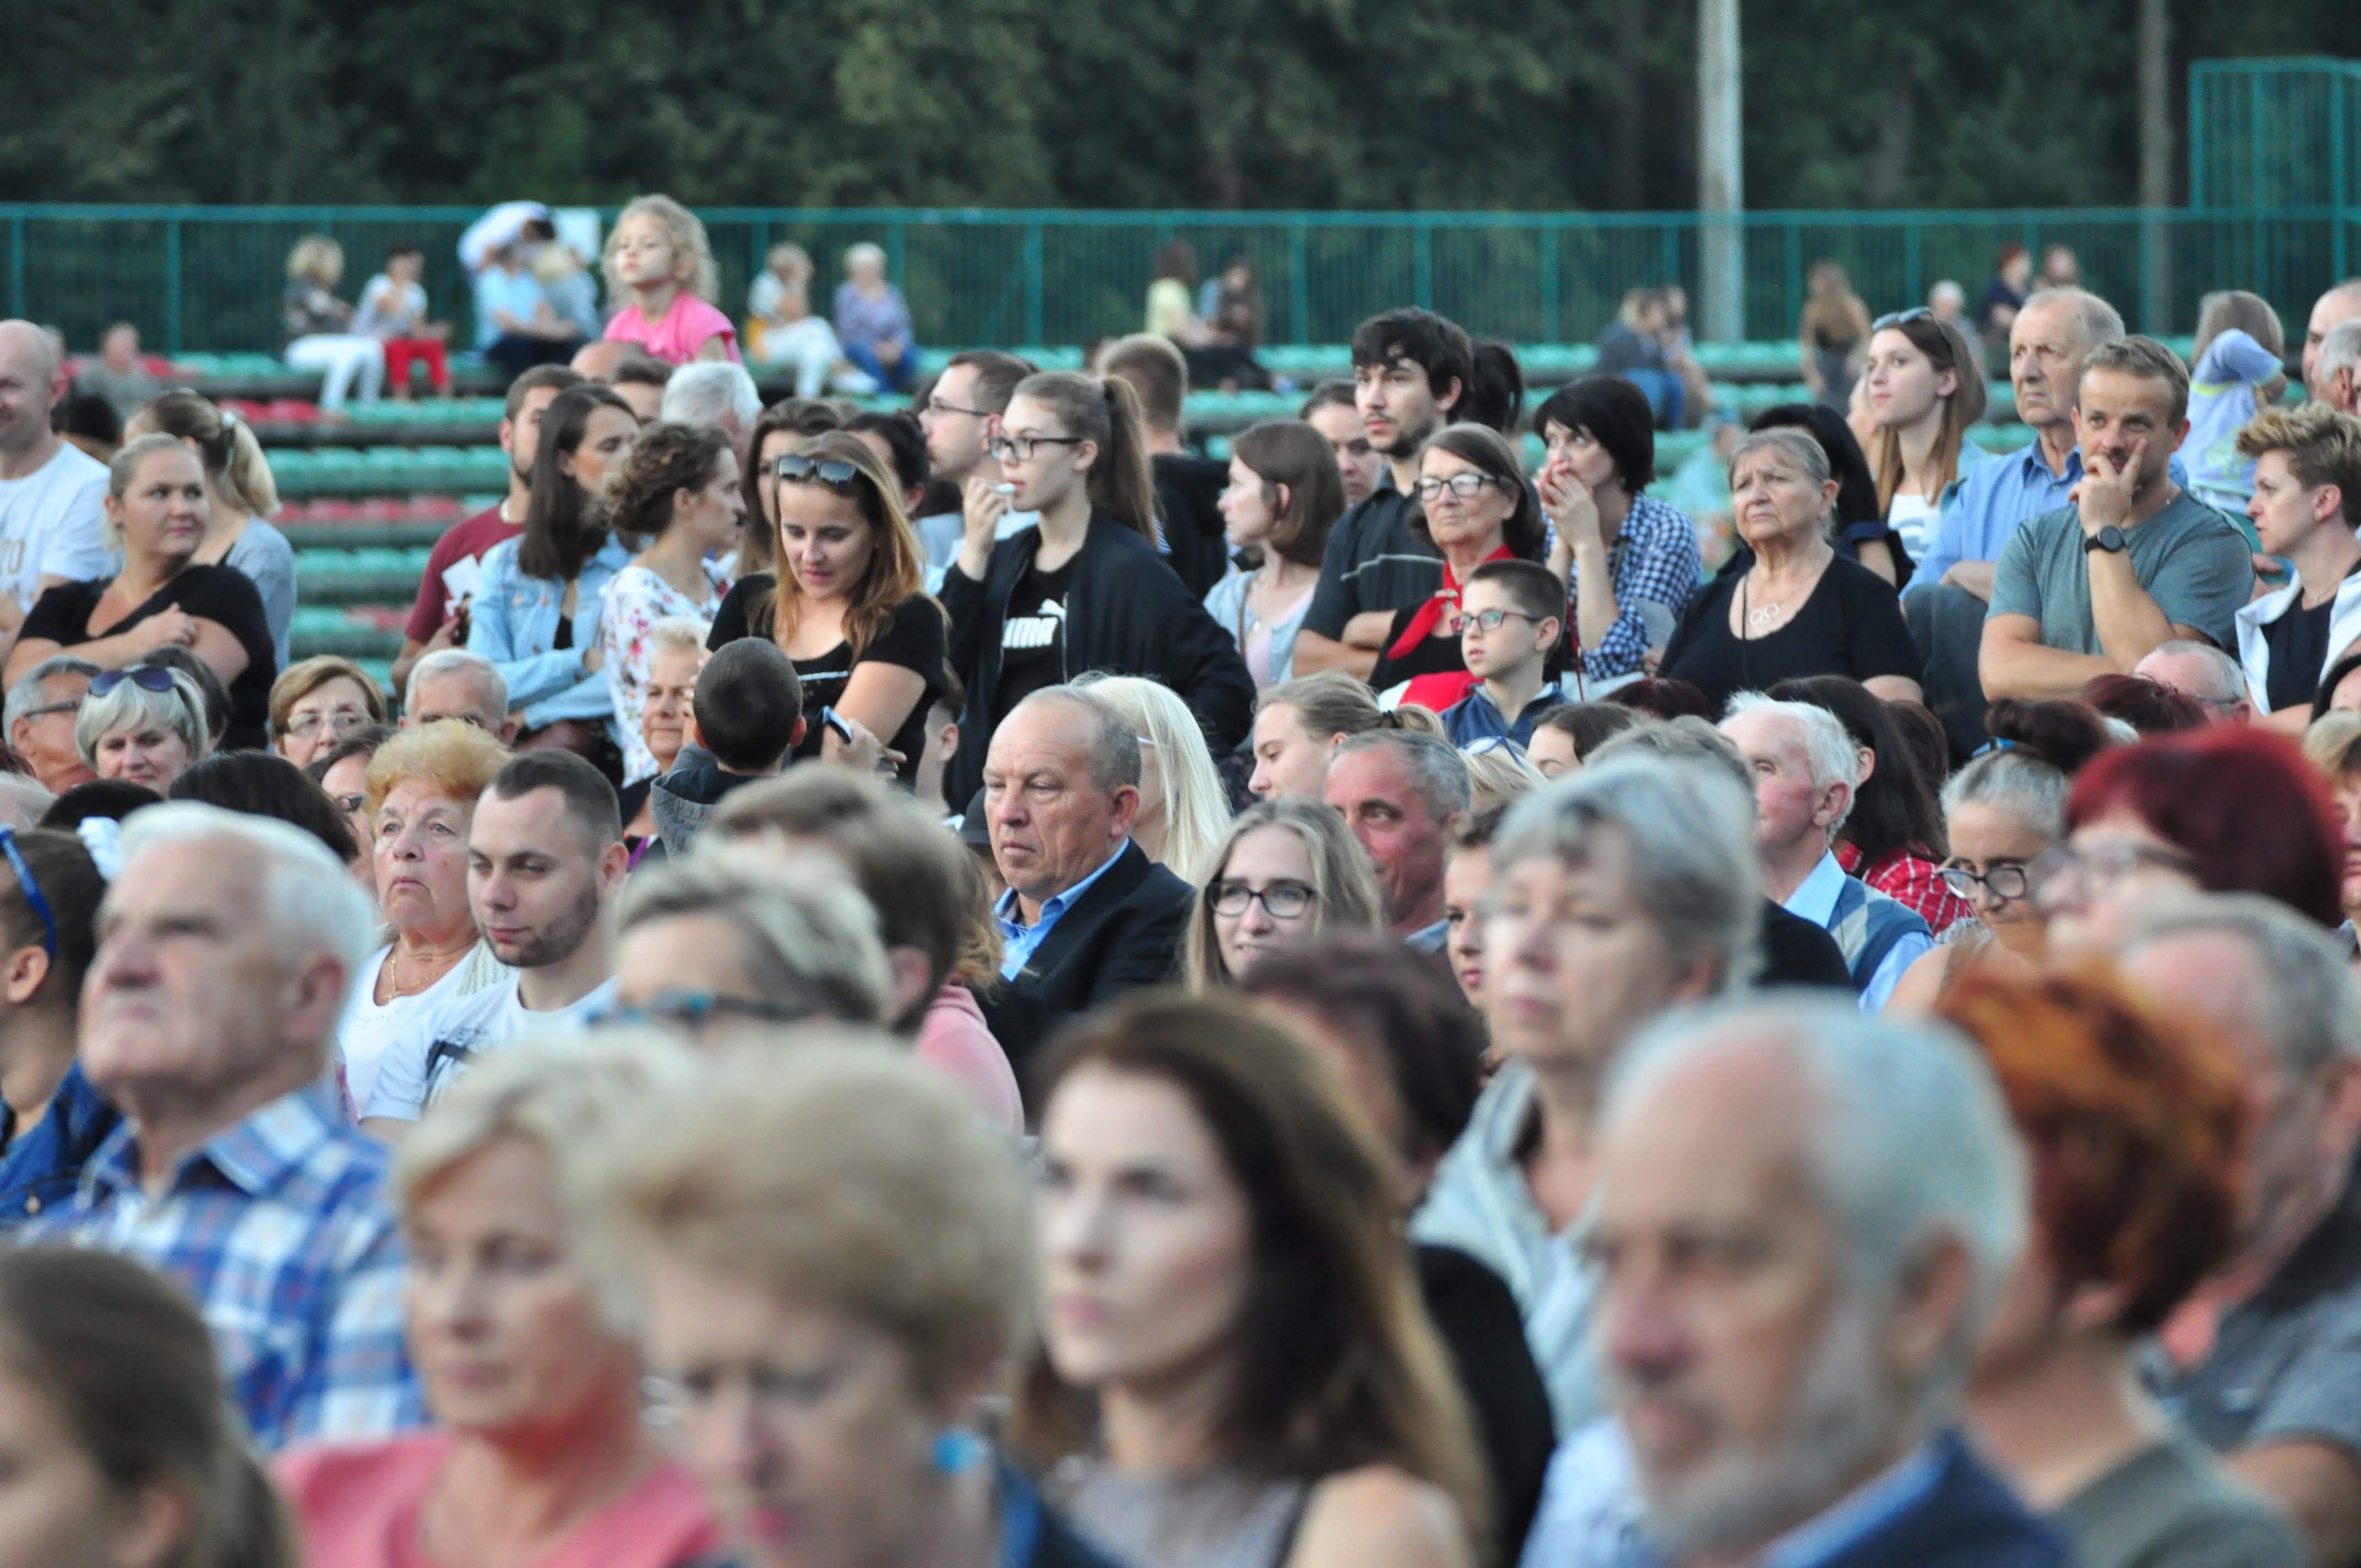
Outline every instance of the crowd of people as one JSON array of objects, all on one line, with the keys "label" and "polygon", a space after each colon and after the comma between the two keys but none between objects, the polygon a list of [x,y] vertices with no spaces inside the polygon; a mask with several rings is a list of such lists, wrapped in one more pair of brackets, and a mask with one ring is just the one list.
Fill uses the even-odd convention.
[{"label": "crowd of people", "polygon": [[[647,197],[613,229],[604,266],[631,302],[588,345],[509,290],[546,214],[477,237],[506,355],[508,494],[434,547],[389,689],[345,658],[288,659],[293,570],[254,432],[192,391],[147,396],[108,465],[51,433],[66,370],[38,328],[0,323],[0,620],[6,623],[0,861],[0,1477],[15,1561],[185,1565],[1354,1568],[1676,1564],[2361,1565],[2361,589],[2360,280],[2322,296],[2285,403],[2269,307],[2224,295],[2193,368],[2070,282],[1991,297],[2030,447],[1982,460],[1974,330],[1925,308],[1872,319],[1838,276],[1815,280],[1828,390],[1860,349],[1871,439],[1830,408],[1773,411],[1727,453],[1741,551],[1708,573],[1694,520],[1654,493],[1667,381],[1607,370],[1530,397],[1514,354],[1422,309],[1385,312],[1353,334],[1354,375],[1202,458],[1181,419],[1198,359],[1154,319],[1075,374],[972,349],[919,385],[904,309],[865,257],[847,286],[867,345],[812,329],[809,257],[774,252],[759,317],[798,395],[762,407],[692,214]],[[338,258],[315,246],[289,297],[328,328]],[[843,359],[910,406],[870,412],[821,400]],[[430,344],[395,268],[364,304]]]}]

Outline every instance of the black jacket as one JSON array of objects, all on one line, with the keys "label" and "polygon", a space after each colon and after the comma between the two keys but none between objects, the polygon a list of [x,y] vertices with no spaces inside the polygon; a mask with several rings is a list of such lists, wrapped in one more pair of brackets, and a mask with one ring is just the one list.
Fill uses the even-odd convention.
[{"label": "black jacket", "polygon": [[[1065,609],[1063,678],[1095,672],[1151,676],[1180,696],[1195,712],[1216,756],[1236,746],[1251,729],[1256,687],[1235,641],[1189,592],[1152,543],[1104,514],[1094,514],[1077,556]],[[983,584],[969,577],[955,565],[945,575],[939,596],[950,621],[950,662],[969,687],[958,752],[946,790],[947,798],[965,800],[979,787],[991,735],[1003,716],[996,702],[1002,669],[1001,631],[1011,598],[1040,543],[1038,529],[1027,528],[994,546]]]},{"label": "black jacket", "polygon": [[1026,1087],[1033,1060],[1049,1036],[1068,1019],[1127,992],[1171,981],[1196,896],[1194,889],[1131,842],[1075,905],[1065,910],[1016,978],[977,996],[986,1020]]},{"label": "black jacket", "polygon": [[759,782],[766,776],[724,773],[709,751],[688,744],[677,755],[672,771],[654,779],[650,787],[651,814],[666,857],[683,855],[724,796],[737,788]]},{"label": "black jacket", "polygon": [[1224,521],[1218,509],[1218,499],[1227,482],[1226,464],[1186,455],[1160,454],[1152,458],[1153,477],[1170,562],[1191,593],[1201,599],[1227,572],[1230,563]]}]

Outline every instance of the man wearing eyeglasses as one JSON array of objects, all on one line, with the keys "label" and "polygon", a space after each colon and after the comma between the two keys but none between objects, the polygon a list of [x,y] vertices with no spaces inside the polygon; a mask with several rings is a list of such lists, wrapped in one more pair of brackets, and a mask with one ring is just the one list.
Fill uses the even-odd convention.
[{"label": "man wearing eyeglasses", "polygon": [[[970,478],[979,477],[994,485],[1003,481],[999,463],[988,448],[1018,384],[1037,367],[1019,356],[994,350],[968,350],[953,356],[936,380],[917,418],[927,442],[931,477],[962,493]],[[927,552],[927,582],[929,592],[938,591],[942,576],[958,554],[964,536],[964,512],[956,510],[913,520]],[[1005,514],[997,524],[995,538],[1005,538],[1036,521],[1030,510]]]},{"label": "man wearing eyeglasses", "polygon": [[444,719],[457,719],[481,729],[505,743],[512,742],[521,718],[508,711],[507,684],[492,662],[464,649],[442,649],[420,658],[411,674],[401,727],[417,728]]},{"label": "man wearing eyeglasses", "polygon": [[60,654],[40,662],[9,688],[0,723],[10,746],[26,761],[38,783],[56,795],[95,777],[74,741],[75,722],[93,678],[101,672],[98,665],[76,656]]}]

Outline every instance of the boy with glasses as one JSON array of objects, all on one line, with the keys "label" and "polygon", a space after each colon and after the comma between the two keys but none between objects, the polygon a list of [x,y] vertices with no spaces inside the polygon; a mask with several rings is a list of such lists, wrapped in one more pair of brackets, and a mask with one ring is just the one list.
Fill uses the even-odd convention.
[{"label": "boy with glasses", "polygon": [[1526,560],[1504,559],[1486,563],[1472,574],[1461,596],[1459,617],[1462,655],[1469,674],[1481,677],[1479,684],[1442,716],[1447,739],[1460,748],[1505,738],[1521,748],[1529,743],[1540,715],[1565,700],[1546,669],[1565,630],[1565,593],[1558,578],[1544,566]]}]

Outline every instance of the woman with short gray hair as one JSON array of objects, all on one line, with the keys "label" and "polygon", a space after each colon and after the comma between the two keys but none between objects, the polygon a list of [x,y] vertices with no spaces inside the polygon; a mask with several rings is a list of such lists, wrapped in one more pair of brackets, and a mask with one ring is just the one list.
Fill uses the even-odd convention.
[{"label": "woman with short gray hair", "polygon": [[1655,756],[1607,757],[1529,795],[1512,807],[1492,844],[1493,879],[1487,899],[1485,1003],[1496,1052],[1507,1058],[1442,1165],[1411,1231],[1417,1241],[1467,1252],[1500,1276],[1519,1302],[1530,1347],[1549,1389],[1558,1431],[1569,1432],[1598,1411],[1598,1390],[1584,1342],[1596,1278],[1577,1249],[1579,1221],[1590,1202],[1590,1126],[1608,1069],[1625,1041],[1671,1008],[1734,992],[1752,975],[1763,894],[1752,834],[1754,806],[1737,778],[1715,764]]},{"label": "woman with short gray hair", "polygon": [[104,671],[93,678],[75,722],[75,745],[88,766],[102,779],[123,779],[164,794],[184,771],[205,759],[212,749],[203,696],[193,678],[183,673],[151,664],[132,669]]},{"label": "woman with short gray hair", "polygon": [[1803,430],[1775,428],[1745,434],[1734,449],[1729,468],[1736,531],[1753,554],[1750,567],[1718,578],[1693,599],[1674,632],[1656,674],[1695,683],[1717,707],[1739,690],[1763,690],[1782,679],[1839,674],[1858,679],[1885,701],[1919,699],[1922,663],[1903,618],[1895,588],[1877,574],[1839,554],[1831,541],[1831,520],[1839,488],[1823,448]]}]

